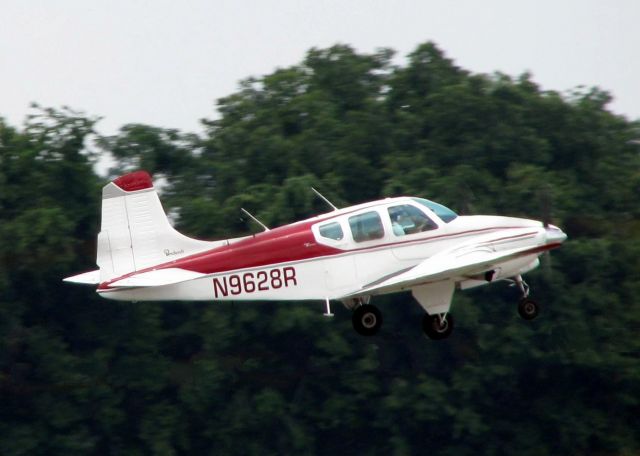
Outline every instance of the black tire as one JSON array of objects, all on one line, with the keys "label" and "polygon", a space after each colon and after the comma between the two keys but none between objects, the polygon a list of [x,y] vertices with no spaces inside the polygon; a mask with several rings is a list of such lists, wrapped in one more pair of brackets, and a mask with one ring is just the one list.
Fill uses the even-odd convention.
[{"label": "black tire", "polygon": [[373,336],[378,332],[382,324],[382,316],[380,311],[373,305],[365,304],[358,307],[353,311],[352,318],[352,323],[355,331],[364,336]]},{"label": "black tire", "polygon": [[422,320],[422,327],[423,331],[427,337],[433,340],[439,340],[446,339],[452,332],[454,328],[454,321],[453,316],[449,314],[442,320],[439,315],[431,315],[425,314]]},{"label": "black tire", "polygon": [[539,314],[540,310],[540,306],[534,301],[528,298],[524,298],[519,301],[518,306],[518,312],[521,317],[525,320],[532,320],[536,318]]}]

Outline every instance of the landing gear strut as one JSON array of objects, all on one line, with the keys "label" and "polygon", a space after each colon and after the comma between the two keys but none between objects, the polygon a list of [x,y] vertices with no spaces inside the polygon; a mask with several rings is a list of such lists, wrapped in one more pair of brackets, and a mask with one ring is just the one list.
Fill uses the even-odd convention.
[{"label": "landing gear strut", "polygon": [[529,298],[529,287],[526,283],[522,278],[523,277],[519,275],[514,278],[516,284],[520,289],[522,293],[522,297],[518,304],[518,312],[521,317],[526,320],[532,320],[536,318],[540,312],[540,308],[539,304],[535,301]]},{"label": "landing gear strut", "polygon": [[382,316],[378,308],[370,304],[363,304],[355,308],[352,315],[352,323],[355,331],[364,336],[373,336],[378,332],[382,324]]},{"label": "landing gear strut", "polygon": [[452,333],[454,326],[454,320],[452,315],[448,314],[433,314],[435,315],[424,314],[422,321],[422,329],[426,336],[433,340],[441,340],[447,338]]}]

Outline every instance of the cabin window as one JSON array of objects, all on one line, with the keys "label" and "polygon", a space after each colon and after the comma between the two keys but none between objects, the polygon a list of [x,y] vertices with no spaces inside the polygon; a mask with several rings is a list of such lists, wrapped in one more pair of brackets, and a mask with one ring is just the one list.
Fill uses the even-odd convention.
[{"label": "cabin window", "polygon": [[361,242],[383,238],[384,236],[384,231],[381,219],[378,213],[374,211],[349,217],[349,223],[352,233],[354,241]]},{"label": "cabin window", "polygon": [[418,233],[435,229],[438,227],[435,223],[420,210],[412,205],[401,205],[397,206],[388,207],[388,212],[391,220],[392,228],[394,235],[401,236]]},{"label": "cabin window", "polygon": [[457,218],[458,216],[455,212],[448,208],[442,205],[426,199],[420,198],[413,198],[413,200],[422,205],[426,207],[437,215],[441,219],[446,223],[448,223]]},{"label": "cabin window", "polygon": [[343,232],[340,224],[336,222],[332,222],[319,227],[319,232],[321,236],[327,238],[335,240],[343,240]]}]

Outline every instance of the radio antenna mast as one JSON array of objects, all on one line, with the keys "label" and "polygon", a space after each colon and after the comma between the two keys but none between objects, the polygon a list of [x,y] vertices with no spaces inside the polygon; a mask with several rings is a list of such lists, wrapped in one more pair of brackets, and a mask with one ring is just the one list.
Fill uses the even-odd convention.
[{"label": "radio antenna mast", "polygon": [[333,204],[325,197],[318,191],[313,187],[311,187],[311,190],[319,197],[330,206],[332,207],[334,211],[337,211],[339,209]]},{"label": "radio antenna mast", "polygon": [[270,231],[270,229],[255,217],[253,215],[243,208],[241,208],[241,211],[262,227],[266,231]]}]

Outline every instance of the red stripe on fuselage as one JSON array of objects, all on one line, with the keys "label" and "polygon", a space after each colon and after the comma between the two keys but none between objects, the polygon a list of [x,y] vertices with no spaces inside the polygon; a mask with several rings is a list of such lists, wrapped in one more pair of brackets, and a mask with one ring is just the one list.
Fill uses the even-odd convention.
[{"label": "red stripe on fuselage", "polygon": [[129,273],[101,284],[97,289],[107,289],[110,283],[144,272],[160,269],[171,268],[180,268],[200,273],[209,274],[302,260],[343,253],[344,251],[316,243],[311,227],[317,220],[312,222],[304,222],[273,229],[233,243],[167,263],[163,263],[146,269]]},{"label": "red stripe on fuselage", "polygon": [[316,241],[310,227],[313,223],[297,224],[274,229],[244,240],[187,258],[175,262],[170,267],[178,267],[206,274],[289,262],[330,255],[343,252],[341,250],[319,244]]}]

